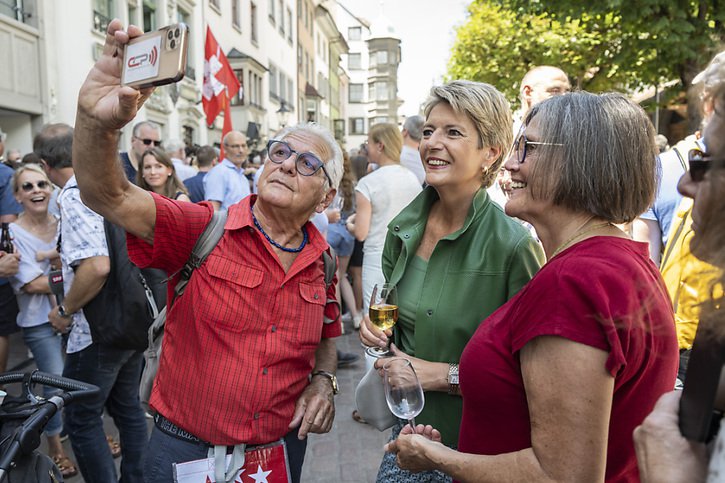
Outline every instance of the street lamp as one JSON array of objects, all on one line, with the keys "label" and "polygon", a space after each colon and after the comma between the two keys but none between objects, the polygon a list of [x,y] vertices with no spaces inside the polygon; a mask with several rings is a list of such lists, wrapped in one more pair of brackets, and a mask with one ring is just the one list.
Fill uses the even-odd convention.
[{"label": "street lamp", "polygon": [[282,129],[287,125],[290,112],[292,112],[288,108],[286,102],[282,100],[279,108],[276,112],[278,120],[278,123]]}]

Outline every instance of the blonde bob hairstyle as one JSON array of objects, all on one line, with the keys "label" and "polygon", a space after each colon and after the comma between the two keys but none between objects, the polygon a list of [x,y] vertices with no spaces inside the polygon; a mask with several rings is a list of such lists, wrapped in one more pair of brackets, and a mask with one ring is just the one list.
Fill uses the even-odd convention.
[{"label": "blonde bob hairstyle", "polygon": [[466,115],[475,126],[478,136],[478,148],[491,147],[500,149],[500,154],[483,174],[482,180],[483,188],[491,186],[508,152],[513,140],[512,126],[513,122],[510,106],[503,94],[490,84],[463,80],[458,80],[439,86],[433,87],[424,109],[426,120],[433,108],[441,103],[447,103],[456,113]]},{"label": "blonde bob hairstyle", "polygon": [[403,140],[402,135],[398,127],[389,123],[380,123],[372,126],[369,131],[369,136],[373,141],[375,143],[383,143],[383,152],[387,158],[397,163],[400,163],[400,157],[403,145]]},{"label": "blonde bob hairstyle", "polygon": [[632,221],[649,207],[654,199],[660,174],[656,163],[657,151],[654,127],[641,107],[617,93],[596,94],[578,92],[551,98],[535,105],[525,119],[524,124],[529,126],[534,120],[541,136],[536,141],[560,145],[537,145],[537,162],[532,164],[528,182],[532,197],[536,199],[549,199],[555,204],[577,212],[585,212],[613,223],[623,223]]}]

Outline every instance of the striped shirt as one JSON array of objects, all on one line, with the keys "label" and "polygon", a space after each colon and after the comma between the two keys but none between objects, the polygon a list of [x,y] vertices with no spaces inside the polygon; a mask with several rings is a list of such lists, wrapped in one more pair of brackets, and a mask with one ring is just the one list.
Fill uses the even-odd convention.
[{"label": "striped shirt", "polygon": [[[217,445],[260,444],[277,440],[288,432],[297,400],[308,384],[308,375],[314,367],[316,350],[322,338],[336,337],[342,333],[340,323],[323,324],[323,314],[336,321],[339,315],[336,303],[326,306],[326,299],[335,299],[335,282],[325,293],[323,253],[328,245],[311,223],[307,223],[309,242],[286,273],[270,245],[253,225],[250,208],[257,196],[250,196],[230,208],[224,235],[203,266],[195,271],[183,295],[174,304],[168,315],[161,361],[150,404],[173,423],[203,440]],[[130,258],[141,267],[152,266],[175,274],[188,259],[194,244],[213,214],[210,204],[179,203],[153,194],[157,211],[153,246],[129,234],[128,245]],[[169,301],[175,281],[169,284]]]}]

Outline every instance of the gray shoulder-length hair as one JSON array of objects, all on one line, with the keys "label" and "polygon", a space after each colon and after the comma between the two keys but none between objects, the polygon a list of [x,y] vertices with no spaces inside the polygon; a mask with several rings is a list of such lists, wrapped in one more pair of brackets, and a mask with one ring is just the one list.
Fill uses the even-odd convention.
[{"label": "gray shoulder-length hair", "polygon": [[533,164],[528,182],[532,197],[540,199],[551,199],[553,203],[579,212],[583,211],[613,223],[630,222],[647,209],[654,200],[660,176],[656,161],[657,153],[654,127],[641,107],[618,93],[596,94],[578,92],[551,98],[535,105],[525,119],[527,125],[535,118],[541,137],[538,141],[563,145],[537,145],[538,162]]},{"label": "gray shoulder-length hair", "polygon": [[424,109],[426,120],[435,106],[441,103],[447,103],[456,113],[463,114],[469,118],[477,130],[479,148],[488,147],[500,148],[501,154],[490,166],[483,176],[483,187],[489,187],[493,182],[509,150],[513,140],[512,127],[513,122],[510,106],[504,95],[490,84],[463,80],[458,80],[432,88]]},{"label": "gray shoulder-length hair", "polygon": [[[273,139],[279,141],[283,140],[290,135],[298,132],[307,133],[321,140],[327,149],[327,154],[331,155],[330,159],[322,159],[332,182],[332,188],[337,190],[343,175],[343,157],[341,149],[337,141],[329,130],[315,123],[304,123],[286,127],[279,132]],[[323,155],[323,153],[318,154]]]}]

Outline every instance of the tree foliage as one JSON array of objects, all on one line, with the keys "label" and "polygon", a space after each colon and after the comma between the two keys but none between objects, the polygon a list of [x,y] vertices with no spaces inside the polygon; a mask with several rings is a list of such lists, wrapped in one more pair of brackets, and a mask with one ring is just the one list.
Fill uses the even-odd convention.
[{"label": "tree foliage", "polygon": [[449,66],[448,77],[478,80],[494,84],[512,99],[517,96],[518,84],[524,73],[532,66],[546,64],[559,66],[569,74],[578,87],[592,91],[637,89],[679,78],[685,86],[705,66],[713,54],[725,46],[723,23],[725,19],[725,2],[717,0],[703,1],[681,0],[603,0],[585,2],[574,0],[474,0],[469,7],[469,20],[458,29]]}]

